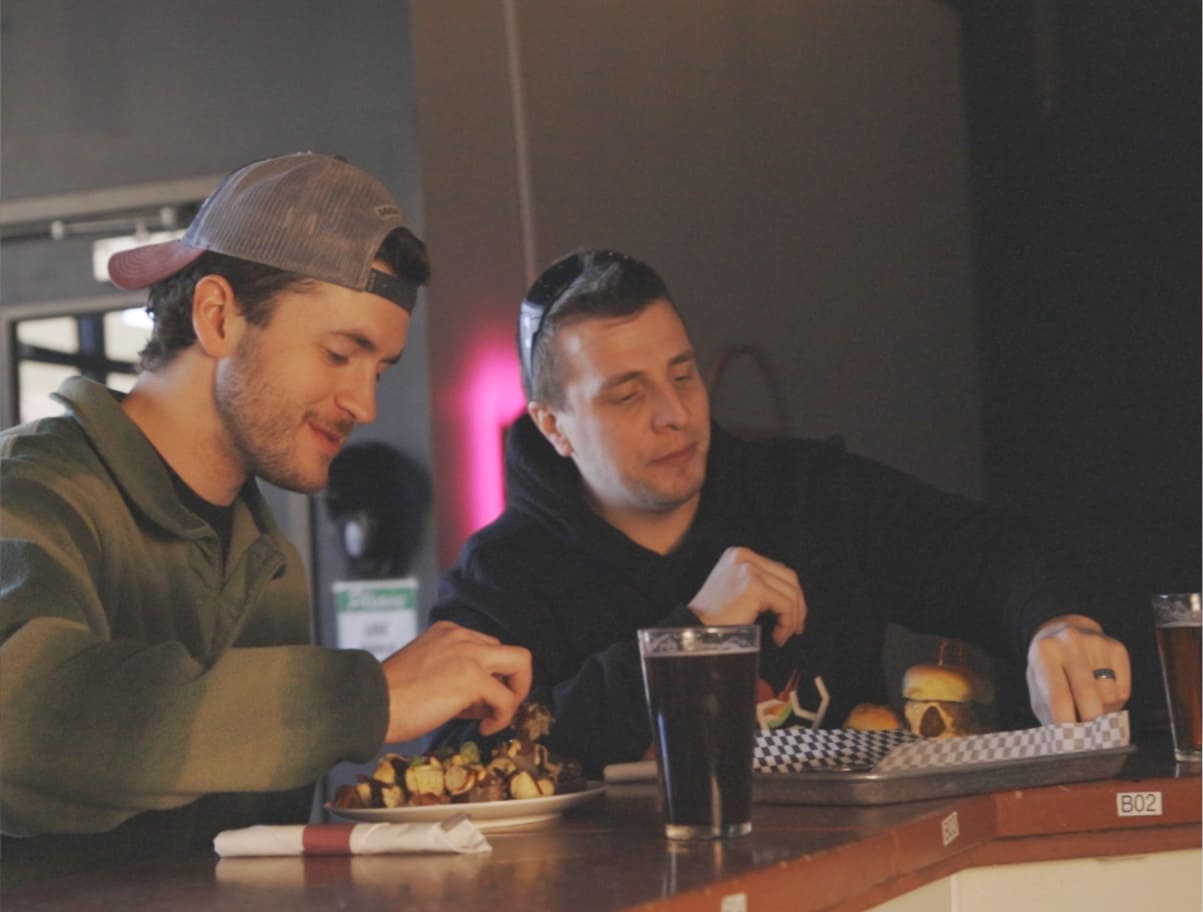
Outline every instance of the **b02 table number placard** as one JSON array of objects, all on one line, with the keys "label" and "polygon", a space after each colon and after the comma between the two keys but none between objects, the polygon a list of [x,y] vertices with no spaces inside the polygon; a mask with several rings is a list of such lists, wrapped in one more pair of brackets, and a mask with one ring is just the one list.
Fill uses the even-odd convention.
[{"label": "b02 table number placard", "polygon": [[1133,792],[1116,792],[1116,811],[1118,817],[1151,816],[1162,816],[1163,810],[1162,793],[1158,791],[1137,791]]}]

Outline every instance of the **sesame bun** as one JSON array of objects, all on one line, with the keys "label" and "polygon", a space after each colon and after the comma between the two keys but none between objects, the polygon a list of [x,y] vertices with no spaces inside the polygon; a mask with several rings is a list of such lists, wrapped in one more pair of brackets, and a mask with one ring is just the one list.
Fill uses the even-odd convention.
[{"label": "sesame bun", "polygon": [[907,669],[903,679],[903,697],[908,700],[991,704],[994,699],[993,687],[989,680],[965,667],[948,665],[920,664]]},{"label": "sesame bun", "polygon": [[876,704],[863,703],[855,706],[849,713],[843,725],[845,729],[868,731],[895,730],[906,728],[903,721],[896,711],[888,706]]}]

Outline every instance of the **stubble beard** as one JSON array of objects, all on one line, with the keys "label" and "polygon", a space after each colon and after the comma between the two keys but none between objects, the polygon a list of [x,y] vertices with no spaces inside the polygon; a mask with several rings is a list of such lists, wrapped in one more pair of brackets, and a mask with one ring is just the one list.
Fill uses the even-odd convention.
[{"label": "stubble beard", "polygon": [[699,494],[703,484],[699,482],[684,490],[677,490],[669,491],[646,484],[637,485],[632,492],[636,504],[644,511],[657,514],[670,514],[694,500]]},{"label": "stubble beard", "polygon": [[296,430],[301,424],[290,415],[303,410],[293,408],[286,397],[264,378],[263,371],[256,366],[262,363],[253,333],[240,341],[238,351],[218,372],[214,382],[214,396],[217,410],[234,459],[243,466],[248,477],[257,477],[283,489],[310,494],[325,488],[328,473],[322,470],[320,478],[307,477],[296,461]]},{"label": "stubble beard", "polygon": [[699,496],[704,485],[705,475],[705,462],[696,478],[676,480],[670,484],[656,484],[649,481],[638,481],[629,488],[633,503],[642,511],[663,515],[670,514],[692,502]]}]

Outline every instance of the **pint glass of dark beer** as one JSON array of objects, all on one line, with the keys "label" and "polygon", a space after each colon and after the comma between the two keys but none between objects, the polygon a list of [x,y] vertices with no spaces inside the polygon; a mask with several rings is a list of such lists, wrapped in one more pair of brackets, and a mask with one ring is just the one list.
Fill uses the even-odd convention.
[{"label": "pint glass of dark beer", "polygon": [[645,689],[655,749],[666,835],[674,839],[721,838],[743,835],[751,831],[752,771],[760,629],[756,626],[645,628],[638,632]]},{"label": "pint glass of dark beer", "polygon": [[1199,593],[1154,595],[1153,606],[1156,638],[1170,716],[1176,758],[1180,761],[1197,763],[1203,760],[1203,680],[1201,676],[1201,621],[1203,617]]}]

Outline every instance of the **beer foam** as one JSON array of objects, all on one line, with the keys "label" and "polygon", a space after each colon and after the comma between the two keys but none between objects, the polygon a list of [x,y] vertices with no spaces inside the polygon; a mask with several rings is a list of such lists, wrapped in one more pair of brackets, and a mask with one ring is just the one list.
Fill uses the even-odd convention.
[{"label": "beer foam", "polygon": [[727,627],[646,628],[638,631],[641,653],[646,657],[677,655],[712,655],[754,653],[759,651],[759,628],[754,626],[733,626]]},{"label": "beer foam", "polygon": [[665,649],[647,653],[647,657],[651,658],[666,657],[678,657],[728,655],[754,653],[759,652],[758,648],[742,646],[727,646],[703,644],[695,646],[679,646],[675,648]]}]

